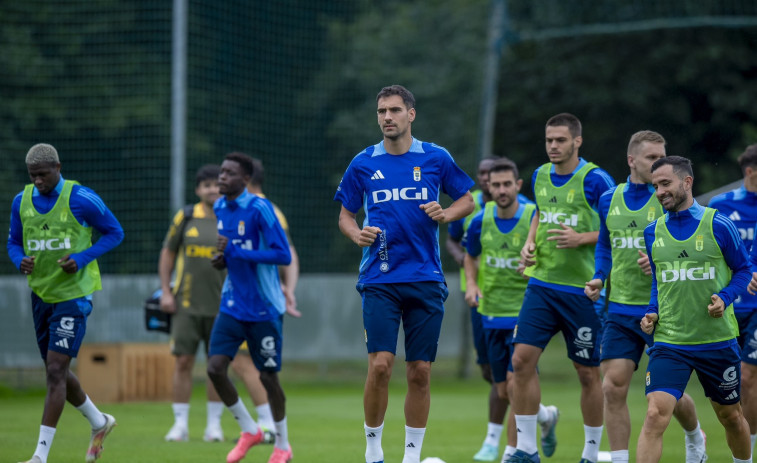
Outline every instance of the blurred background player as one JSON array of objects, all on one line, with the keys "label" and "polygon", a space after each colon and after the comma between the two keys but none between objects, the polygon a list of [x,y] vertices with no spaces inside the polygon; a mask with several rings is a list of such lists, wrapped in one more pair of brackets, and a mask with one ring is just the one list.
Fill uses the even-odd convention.
[{"label": "blurred background player", "polygon": [[545,131],[545,146],[550,162],[537,168],[532,177],[532,185],[539,213],[532,220],[528,236],[520,254],[530,278],[518,320],[512,364],[514,370],[511,403],[516,414],[518,449],[508,462],[540,462],[536,444],[536,426],[539,407],[540,387],[536,367],[544,348],[558,331],[563,331],[569,358],[573,361],[581,387],[581,407],[584,426],[585,442],[580,463],[596,463],[602,434],[603,404],[601,381],[599,371],[599,336],[601,325],[592,302],[584,293],[584,286],[594,273],[594,250],[599,228],[597,210],[599,196],[615,184],[609,174],[578,156],[583,141],[581,123],[573,114],[561,113],[547,120]]},{"label": "blurred background player", "polygon": [[[405,449],[402,463],[419,463],[429,413],[431,364],[435,360],[447,291],[439,254],[438,225],[464,218],[474,209],[470,190],[474,183],[456,164],[448,152],[439,146],[417,140],[411,136],[411,125],[416,116],[415,99],[410,91],[398,84],[383,88],[377,95],[377,120],[384,139],[356,155],[346,170],[334,198],[342,204],[339,216],[339,231],[364,250],[357,287],[362,296],[364,325],[369,362],[364,394],[366,449],[366,463],[384,462],[381,440],[388,399],[388,388],[395,357],[400,321],[405,333],[406,375],[408,389],[405,402]],[[439,203],[439,192],[445,192],[454,201],[444,210]],[[357,224],[356,215],[362,207],[366,216],[362,228]]]},{"label": "blurred background player", "polygon": [[[646,347],[653,345],[652,337],[641,330],[638,320],[646,314],[651,290],[651,271],[643,237],[644,229],[648,223],[663,215],[663,209],[656,197],[651,182],[651,165],[666,155],[665,139],[654,131],[640,131],[631,136],[627,151],[627,161],[631,172],[627,181],[605,192],[599,199],[600,231],[595,253],[595,277],[586,283],[585,294],[593,300],[598,300],[605,281],[610,280],[609,312],[602,336],[600,367],[603,375],[604,413],[605,425],[610,446],[612,462],[628,462],[631,424],[627,398],[632,376]],[[700,463],[706,459],[704,435],[700,428],[693,399],[685,392],[677,403],[673,412],[685,431],[686,463]]]},{"label": "blurred background player", "polygon": [[[189,441],[188,422],[195,356],[201,341],[207,355],[211,331],[217,314],[225,271],[218,272],[211,264],[217,242],[216,219],[212,206],[220,196],[218,188],[219,165],[204,165],[197,171],[195,193],[201,201],[177,212],[165,237],[160,256],[158,270],[162,292],[160,301],[161,309],[172,314],[171,333],[171,350],[176,359],[173,377],[173,410],[175,422],[164,438],[168,441]],[[207,395],[207,424],[202,438],[206,441],[224,441],[221,425],[221,417],[224,407],[210,380],[206,377]],[[172,285],[171,277],[175,268],[176,274]]]},{"label": "blurred background player", "polygon": [[[480,366],[483,379],[492,385],[490,391],[488,403],[488,422],[485,440],[481,448],[473,457],[474,461],[493,461],[497,458],[499,442],[503,428],[503,424],[507,408],[507,401],[498,396],[497,389],[493,383],[491,369],[488,359],[487,348],[480,315],[475,306],[471,306],[466,303],[468,307],[474,347],[476,351],[476,362]],[[476,176],[479,189],[471,192],[474,202],[474,211],[465,218],[452,222],[448,226],[448,234],[445,244],[445,248],[460,266],[460,288],[464,297],[466,290],[466,278],[464,265],[465,250],[461,243],[473,217],[478,214],[491,199],[488,188],[488,180],[489,170],[494,161],[494,157],[487,157],[479,162]]]},{"label": "blurred background player", "polygon": [[[508,379],[512,346],[512,337],[527,284],[527,278],[523,276],[520,261],[520,250],[527,235],[536,207],[532,204],[520,203],[518,198],[522,184],[516,165],[508,159],[500,159],[491,164],[486,185],[492,199],[470,222],[465,239],[466,252],[464,263],[467,281],[466,301],[470,307],[475,307],[481,318],[494,387],[506,410],[508,403],[508,390],[511,383]],[[555,429],[560,414],[555,406],[545,407],[540,404],[537,419],[542,429],[542,450],[545,456],[553,456],[557,443]],[[490,432],[480,452],[473,459],[477,461],[495,461],[498,456],[499,436],[502,430],[502,425],[494,429],[496,436],[492,432],[493,423],[489,423]],[[507,430],[508,444],[503,456],[504,461],[514,453],[517,438],[514,416],[511,412]]]},{"label": "blurred background player", "polygon": [[235,152],[227,154],[222,164],[218,182],[220,194],[225,195],[215,203],[214,209],[217,219],[218,240],[217,247],[219,253],[211,260],[216,268],[227,267],[227,276],[223,286],[220,308],[211,336],[207,371],[220,397],[239,424],[242,432],[237,443],[227,456],[227,463],[236,463],[243,458],[251,447],[262,442],[264,438],[262,430],[252,418],[228,376],[228,367],[244,340],[251,346],[250,353],[267,393],[275,423],[276,437],[269,463],[284,463],[292,460],[292,451],[288,438],[285,398],[278,376],[282,363],[282,338],[280,316],[284,312],[285,300],[280,284],[277,265],[288,265],[291,260],[288,241],[269,201],[247,192],[246,187],[253,172],[252,159],[246,154]]},{"label": "blurred background player", "polygon": [[693,171],[689,159],[671,155],[655,161],[651,166],[652,180],[658,200],[667,213],[645,227],[644,237],[652,278],[649,308],[639,324],[645,333],[654,335],[654,344],[649,350],[649,361],[646,374],[646,393],[648,408],[637,446],[636,461],[641,463],[658,462],[662,455],[663,434],[671,419],[676,402],[681,398],[692,372],[696,371],[700,383],[725,431],[727,443],[736,463],[752,461],[748,426],[740,404],[740,354],[737,341],[738,325],[731,305],[737,296],[747,290],[751,277],[746,250],[735,226],[727,217],[713,209],[700,206],[692,197]]},{"label": "blurred background player", "polygon": [[[741,376],[741,406],[750,428],[752,450],[757,439],[757,297],[748,293],[743,293],[737,297],[733,304],[739,327],[739,343],[742,353]],[[753,249],[755,226],[757,219],[757,144],[749,145],[737,160],[743,175],[743,185],[738,189],[715,196],[710,200],[709,205],[729,218],[736,226],[747,249]]]},{"label": "blurred background player", "polygon": [[[99,196],[93,190],[63,178],[60,173],[61,165],[56,149],[48,144],[36,144],[26,154],[27,171],[32,182],[12,201],[7,250],[11,261],[27,279],[31,292],[31,302],[38,348],[45,363],[47,390],[37,446],[32,457],[27,463],[46,463],[60,417],[67,401],[79,410],[90,423],[92,430],[85,461],[91,463],[99,458],[104,440],[116,424],[114,417],[100,412],[83,390],[78,379],[70,369],[71,359],[76,357],[86,332],[87,319],[92,310],[92,293],[101,289],[100,271],[96,259],[120,244],[124,236],[121,225]],[[101,236],[95,243],[91,243],[92,229],[97,230]]]}]

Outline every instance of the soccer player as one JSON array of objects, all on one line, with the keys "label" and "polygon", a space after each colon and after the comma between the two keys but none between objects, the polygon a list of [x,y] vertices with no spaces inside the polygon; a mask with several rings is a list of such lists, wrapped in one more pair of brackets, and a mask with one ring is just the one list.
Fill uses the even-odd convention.
[{"label": "soccer player", "polygon": [[[627,181],[605,192],[599,199],[600,231],[595,253],[595,277],[586,283],[585,294],[593,300],[597,300],[608,277],[611,283],[607,321],[604,328],[601,346],[600,366],[603,376],[604,410],[605,422],[613,462],[628,462],[631,424],[627,398],[632,376],[647,345],[653,345],[652,337],[641,331],[638,320],[646,314],[651,286],[649,261],[645,251],[643,232],[645,226],[662,215],[663,209],[656,197],[651,182],[651,165],[666,155],[664,138],[659,133],[644,130],[633,134],[628,144],[627,157],[630,173]],[[704,436],[700,428],[693,399],[685,392],[677,403],[673,412],[685,431],[686,463],[700,463],[706,459]]]},{"label": "soccer player", "polygon": [[652,284],[649,308],[639,324],[645,333],[654,335],[654,344],[649,351],[649,362],[646,375],[647,412],[637,445],[637,463],[659,462],[662,454],[662,436],[669,423],[677,400],[682,396],[693,369],[726,432],[726,440],[736,462],[751,462],[749,429],[740,407],[740,354],[737,340],[738,326],[732,307],[733,300],[746,290],[751,278],[746,250],[735,226],[728,218],[713,209],[700,206],[692,197],[693,173],[690,160],[676,155],[656,160],[651,166],[652,180],[657,198],[667,213],[648,225],[644,231],[644,239],[652,276]]},{"label": "soccer player", "polygon": [[[488,353],[487,363],[490,367],[495,389],[506,410],[508,403],[508,371],[512,349],[512,337],[527,284],[520,265],[520,251],[536,209],[535,205],[520,203],[518,198],[522,183],[516,166],[511,160],[501,159],[492,164],[489,174],[488,188],[493,201],[486,204],[484,210],[472,219],[465,238],[467,254],[463,260],[467,279],[466,302],[480,314]],[[542,428],[542,450],[547,457],[553,454],[557,443],[555,431],[559,413],[555,406],[544,407],[540,404],[537,419]],[[508,424],[508,445],[504,453],[503,461],[515,453],[516,433],[513,414]],[[497,459],[499,438],[493,442],[485,442],[484,447],[493,454],[488,461],[493,461]],[[500,423],[497,433],[497,438],[503,429]],[[480,451],[474,459],[482,456]]]},{"label": "soccer player", "polygon": [[597,204],[602,193],[615,185],[612,178],[603,170],[579,157],[582,135],[581,123],[573,114],[561,113],[547,120],[545,129],[546,149],[550,162],[539,167],[533,174],[532,184],[539,213],[535,215],[521,253],[529,280],[513,341],[515,345],[512,360],[513,374],[513,391],[511,399],[518,429],[517,450],[507,462],[540,462],[536,444],[536,430],[540,393],[539,380],[536,369],[538,360],[549,341],[559,331],[563,332],[569,357],[576,369],[581,387],[581,406],[586,439],[580,463],[596,463],[602,434],[603,402],[599,366],[599,334],[601,326],[592,302],[583,292],[586,281],[590,280],[594,271],[594,248],[598,233]]},{"label": "soccer player", "polygon": [[[473,457],[474,461],[493,461],[497,458],[500,438],[508,404],[506,400],[499,397],[496,387],[493,382],[481,317],[476,307],[469,305],[473,342],[476,352],[476,361],[480,368],[483,379],[491,385],[488,403],[488,422],[486,436],[481,448]],[[495,159],[491,157],[487,157],[479,162],[477,173],[477,181],[479,188],[472,192],[474,203],[474,211],[466,217],[450,223],[448,227],[448,234],[445,244],[446,249],[460,265],[460,288],[464,297],[466,292],[466,279],[464,266],[465,250],[461,243],[473,217],[477,215],[491,199],[488,188],[488,172]]]},{"label": "soccer player", "polygon": [[236,463],[244,457],[250,448],[264,440],[264,433],[251,417],[228,376],[228,367],[243,341],[247,341],[254,364],[260,372],[260,379],[265,387],[275,420],[276,438],[269,463],[285,463],[292,459],[292,450],[288,440],[284,392],[277,374],[281,367],[282,334],[279,317],[284,310],[285,301],[280,285],[277,266],[290,264],[291,258],[286,237],[269,201],[249,193],[245,188],[253,172],[252,158],[242,153],[235,152],[227,154],[222,164],[218,184],[222,197],[215,203],[214,210],[217,218],[218,240],[217,249],[221,252],[212,259],[215,267],[227,267],[227,276],[222,290],[220,310],[212,330],[208,363],[208,374],[221,398],[239,424],[242,432],[236,445],[227,456],[227,463]]},{"label": "soccer player", "polygon": [[[739,342],[741,352],[741,403],[744,415],[750,427],[752,450],[757,439],[757,297],[748,293],[738,295],[733,304],[739,327]],[[749,145],[739,157],[738,162],[743,174],[743,187],[716,196],[710,200],[709,205],[730,219],[736,226],[747,249],[754,249],[753,243],[755,227],[757,220],[757,144]]]},{"label": "soccer player", "polygon": [[[406,433],[403,463],[419,463],[430,404],[430,382],[431,364],[435,359],[447,290],[439,255],[438,226],[465,217],[474,209],[470,190],[474,183],[456,164],[448,152],[437,145],[416,140],[411,134],[411,125],[416,116],[415,101],[411,92],[398,84],[381,89],[377,96],[377,119],[383,134],[383,141],[364,150],[353,159],[342,178],[335,197],[342,205],[339,217],[339,227],[342,233],[364,250],[357,287],[362,296],[364,325],[369,362],[364,394],[365,430],[367,444],[365,456],[367,463],[384,462],[381,439],[388,398],[388,386],[394,363],[400,319],[405,330],[406,375],[408,387],[405,403]],[[446,210],[438,203],[440,190],[449,195],[454,201]],[[365,218],[362,229],[357,223],[356,213],[365,207]]]},{"label": "soccer player", "polygon": [[[186,215],[183,209],[177,212],[165,237],[159,260],[158,270],[162,291],[160,300],[161,310],[172,314],[171,333],[171,350],[176,359],[173,377],[173,410],[175,422],[165,437],[165,441],[189,441],[188,422],[192,384],[192,373],[196,352],[202,340],[207,355],[211,331],[218,309],[225,272],[217,271],[211,264],[217,241],[216,222],[213,205],[219,197],[218,180],[220,169],[219,165],[204,165],[197,171],[195,192],[200,201],[188,210],[192,213]],[[207,423],[203,437],[205,441],[224,441],[221,419],[224,406],[208,377],[207,382]],[[171,275],[177,269],[173,286]]]},{"label": "soccer player", "polygon": [[[56,149],[48,144],[35,144],[26,154],[26,165],[31,181],[13,200],[7,248],[10,259],[20,272],[26,275],[31,289],[31,301],[38,348],[45,364],[47,390],[37,446],[32,457],[27,463],[46,463],[60,417],[67,401],[79,410],[90,423],[92,430],[86,457],[88,463],[94,462],[101,454],[103,442],[116,424],[114,416],[100,412],[81,387],[78,379],[70,369],[71,359],[76,357],[86,332],[86,321],[92,310],[92,293],[101,289],[100,271],[96,259],[117,246],[123,240],[124,232],[118,221],[99,196],[93,190],[60,176],[61,164]],[[100,237],[93,245],[91,239],[93,228],[100,233]]]}]

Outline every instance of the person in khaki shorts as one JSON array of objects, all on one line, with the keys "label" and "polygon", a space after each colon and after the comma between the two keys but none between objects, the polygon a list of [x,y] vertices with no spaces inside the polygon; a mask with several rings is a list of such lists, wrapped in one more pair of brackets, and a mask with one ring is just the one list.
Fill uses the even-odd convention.
[{"label": "person in khaki shorts", "polygon": [[[173,409],[175,422],[165,437],[165,441],[187,441],[189,437],[188,421],[192,383],[192,372],[198,347],[202,341],[207,354],[211,330],[218,311],[221,289],[226,271],[219,271],[210,265],[217,236],[215,215],[213,211],[213,203],[220,196],[217,183],[220,167],[216,165],[206,165],[197,170],[195,193],[201,201],[181,210],[175,215],[164,241],[159,260],[159,273],[162,291],[161,300],[161,310],[172,314],[171,339],[171,350],[176,359],[173,381]],[[207,381],[207,424],[204,434],[205,441],[223,441],[223,435],[220,420],[224,407],[210,381]],[[175,269],[175,277],[172,285],[171,276]]]}]

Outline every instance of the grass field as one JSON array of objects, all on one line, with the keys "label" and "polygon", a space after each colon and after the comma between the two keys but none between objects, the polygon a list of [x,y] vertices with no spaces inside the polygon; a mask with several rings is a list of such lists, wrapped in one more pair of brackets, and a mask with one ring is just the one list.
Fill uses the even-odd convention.
[{"label": "grass field", "polygon": [[[363,461],[364,447],[362,404],[362,386],[365,370],[364,364],[345,363],[324,368],[312,365],[286,364],[281,378],[288,397],[288,423],[295,461],[306,463],[359,463]],[[173,421],[170,403],[134,403],[98,404],[102,410],[117,417],[118,425],[106,442],[101,462],[223,462],[232,443],[206,443],[202,441],[205,419],[204,390],[199,379],[193,394],[190,418],[190,443],[167,443],[162,440]],[[423,449],[423,458],[436,456],[448,463],[470,462],[481,444],[486,430],[486,405],[488,386],[476,375],[468,379],[456,379],[456,361],[441,360],[434,365],[431,414]],[[577,463],[583,446],[583,431],[579,405],[579,387],[572,365],[566,358],[562,339],[555,339],[547,349],[540,364],[543,403],[557,405],[561,411],[561,419],[557,429],[559,444],[554,457],[542,461]],[[44,398],[44,390],[13,390],[0,386],[0,462],[26,461],[34,450]],[[49,463],[83,461],[89,437],[89,423],[68,404],[60,421]],[[383,440],[386,462],[401,463],[404,441],[404,421],[402,410],[404,395],[404,367],[399,361],[393,380]],[[694,376],[688,390],[697,403],[703,429],[707,432],[709,462],[731,462],[724,433]],[[646,407],[643,391],[643,373],[637,372],[629,399],[633,425],[631,441],[632,462],[638,434]],[[684,462],[683,434],[679,425],[673,421],[666,434],[662,462]],[[244,462],[267,462],[271,450],[270,446],[260,446],[251,450]],[[231,414],[224,413],[223,426],[228,440],[239,432]],[[610,450],[605,435],[602,450]]]}]

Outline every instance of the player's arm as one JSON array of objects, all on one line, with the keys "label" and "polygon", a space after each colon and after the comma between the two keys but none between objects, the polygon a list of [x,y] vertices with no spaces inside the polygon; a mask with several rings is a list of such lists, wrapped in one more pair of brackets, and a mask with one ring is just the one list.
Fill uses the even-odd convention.
[{"label": "player's arm", "polygon": [[644,235],[646,252],[649,257],[649,262],[651,270],[651,288],[649,304],[645,315],[640,322],[641,329],[648,334],[652,334],[655,326],[659,319],[658,290],[656,276],[656,267],[652,258],[652,243],[654,243],[654,239],[655,222],[648,224],[644,231]]},{"label": "player's arm", "polygon": [[524,266],[526,267],[533,266],[536,262],[536,250],[535,239],[539,223],[539,212],[537,209],[532,218],[528,234],[525,243],[521,250],[521,258]]},{"label": "player's arm", "polygon": [[[597,243],[599,231],[592,231],[579,233],[566,225],[560,223],[560,228],[547,230],[550,235],[546,240],[558,242],[556,248],[575,248],[586,245],[593,245]],[[590,171],[585,178],[585,192],[587,201],[596,212],[599,207],[599,201],[602,195],[615,185],[614,180],[602,169],[597,168]]]},{"label": "player's arm", "polygon": [[465,244],[466,248],[463,261],[466,280],[466,287],[465,300],[469,307],[477,307],[479,299],[483,297],[478,286],[479,256],[481,252],[481,247],[480,238],[483,215],[483,211],[471,221],[466,237]]},{"label": "player's arm", "polygon": [[749,263],[749,257],[739,232],[734,224],[729,219],[717,211],[713,221],[713,232],[717,242],[721,249],[724,258],[732,273],[731,279],[726,287],[724,288],[715,295],[721,300],[718,302],[713,300],[713,304],[718,305],[722,302],[723,308],[727,307],[741,294],[745,292],[752,278],[751,269]]},{"label": "player's arm", "polygon": [[448,208],[444,209],[438,202],[434,201],[420,205],[419,207],[433,220],[440,223],[449,223],[464,218],[474,211],[474,201],[471,193],[468,190],[465,194],[453,202]]},{"label": "player's arm", "polygon": [[609,275],[612,265],[612,253],[609,230],[606,224],[607,214],[612,196],[614,190],[609,190],[600,197],[599,206],[600,228],[598,234],[598,239],[595,251],[595,273],[592,279],[586,283],[584,291],[587,296],[595,302],[599,299],[601,291]]},{"label": "player's arm", "polygon": [[175,301],[171,286],[171,280],[175,265],[176,257],[184,238],[182,232],[186,226],[185,221],[184,209],[180,209],[174,216],[163,242],[158,265],[158,274],[161,287],[160,307],[164,312],[172,313],[176,312]]},{"label": "player's arm", "polygon": [[347,209],[342,204],[339,217],[339,227],[341,232],[352,241],[360,247],[367,247],[372,245],[381,229],[377,227],[367,226],[361,229],[357,223],[356,218],[356,214]]},{"label": "player's arm", "polygon": [[83,268],[91,262],[120,244],[124,237],[124,231],[117,219],[99,196],[91,189],[78,185],[72,190],[71,199],[71,210],[79,223],[85,223],[91,226],[101,234],[100,238],[88,248],[81,252],[65,256],[59,261],[65,272],[72,273]]},{"label": "player's arm", "polygon": [[276,219],[270,204],[266,204],[263,208],[268,207],[271,213],[267,214],[259,209],[253,220],[257,221],[259,229],[262,233],[267,249],[245,249],[241,244],[235,244],[233,240],[228,240],[226,244],[223,252],[226,259],[232,259],[236,258],[261,264],[284,265],[289,265],[291,261],[291,256],[287,239],[285,234],[278,220]]},{"label": "player's arm", "polygon": [[301,317],[301,312],[297,308],[295,292],[299,277],[299,259],[298,254],[294,246],[290,240],[289,247],[291,258],[291,263],[286,266],[279,266],[279,273],[282,286],[282,290],[285,296],[286,302],[286,313],[296,318]]},{"label": "player's arm", "polygon": [[465,250],[461,242],[462,242],[464,218],[456,221],[449,223],[448,228],[448,235],[445,241],[445,247],[448,252],[461,267],[463,266],[463,260],[465,256]]},{"label": "player's arm", "polygon": [[7,242],[7,251],[10,259],[19,271],[25,274],[29,274],[33,271],[34,265],[34,257],[30,257],[25,255],[23,244],[23,228],[20,216],[20,205],[23,192],[17,195],[12,202],[11,211],[9,232]]}]

